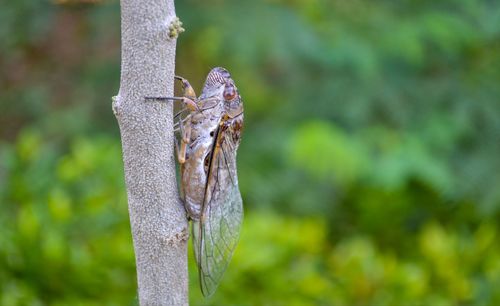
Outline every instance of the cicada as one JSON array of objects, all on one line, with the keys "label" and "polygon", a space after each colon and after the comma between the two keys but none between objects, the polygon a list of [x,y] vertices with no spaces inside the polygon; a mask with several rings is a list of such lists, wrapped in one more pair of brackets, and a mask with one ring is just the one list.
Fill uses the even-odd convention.
[{"label": "cicada", "polygon": [[244,116],[242,100],[235,83],[226,69],[218,67],[211,70],[207,77],[200,96],[196,97],[194,89],[185,78],[175,77],[182,82],[183,92],[182,97],[163,98],[183,101],[184,109],[176,115],[177,121],[176,127],[179,133],[179,140],[176,144],[177,158],[180,164],[181,184],[181,195],[188,217],[192,222],[192,235],[193,247],[198,268],[201,290],[204,296],[209,296],[214,293],[230,261],[238,241],[243,215],[242,198],[239,191],[236,161],[236,154],[240,142]]}]

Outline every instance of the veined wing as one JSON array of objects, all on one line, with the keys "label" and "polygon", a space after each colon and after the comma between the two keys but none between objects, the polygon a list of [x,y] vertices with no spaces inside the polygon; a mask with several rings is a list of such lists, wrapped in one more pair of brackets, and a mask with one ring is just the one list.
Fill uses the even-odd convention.
[{"label": "veined wing", "polygon": [[216,289],[230,261],[238,240],[243,214],[242,199],[239,191],[236,164],[236,152],[239,142],[239,125],[237,132],[232,128],[236,127],[229,121],[223,121],[214,134],[214,142],[209,160],[209,166],[204,200],[200,219],[193,222],[193,237],[196,261],[197,259],[201,289],[204,296],[210,296]]}]

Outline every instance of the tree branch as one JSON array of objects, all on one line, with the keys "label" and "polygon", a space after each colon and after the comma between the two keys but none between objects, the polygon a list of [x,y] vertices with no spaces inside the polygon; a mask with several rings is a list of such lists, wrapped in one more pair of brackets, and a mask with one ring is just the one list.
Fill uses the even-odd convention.
[{"label": "tree branch", "polygon": [[175,16],[174,0],[121,0],[122,55],[120,89],[117,97],[113,99],[113,110],[118,121],[120,129],[130,218],[136,259],[139,301],[141,305],[188,305],[187,249],[188,229],[185,211],[179,199],[176,181],[173,148],[173,111],[172,104],[144,100],[144,96],[172,96],[175,64],[176,35],[180,32],[178,20]]}]

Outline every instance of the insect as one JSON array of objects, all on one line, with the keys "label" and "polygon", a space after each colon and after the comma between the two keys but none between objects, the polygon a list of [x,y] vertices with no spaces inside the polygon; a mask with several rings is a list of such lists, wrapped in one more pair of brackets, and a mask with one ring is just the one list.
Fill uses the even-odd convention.
[{"label": "insect", "polygon": [[[229,73],[226,69],[218,67],[211,70],[206,79],[201,95],[197,98],[193,88],[185,78],[175,77],[182,82],[183,92],[182,97],[162,98],[152,98],[183,101],[185,108],[175,116],[178,120],[176,127],[180,135],[179,143],[176,142],[176,151],[181,173],[181,194],[187,214],[192,223],[193,247],[198,268],[201,290],[204,296],[209,296],[214,293],[230,261],[239,238],[239,233],[243,215],[242,199],[239,191],[236,162],[236,154],[240,141],[244,117],[242,100],[237,88]],[[186,117],[181,115],[187,112]]]}]

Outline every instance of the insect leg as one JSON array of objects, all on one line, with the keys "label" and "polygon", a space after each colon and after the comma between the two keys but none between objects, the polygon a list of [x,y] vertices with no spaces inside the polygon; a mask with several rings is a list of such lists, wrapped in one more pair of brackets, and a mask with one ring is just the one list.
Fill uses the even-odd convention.
[{"label": "insect leg", "polygon": [[178,118],[182,113],[186,111],[186,108],[182,108],[181,110],[177,112],[174,116],[174,120]]},{"label": "insect leg", "polygon": [[186,149],[188,144],[189,144],[191,136],[191,115],[189,115],[185,118],[187,119],[184,124],[181,121],[179,125],[180,133],[180,147],[177,153],[179,163],[182,164],[185,162],[186,158]]},{"label": "insect leg", "polygon": [[180,129],[180,125],[184,124],[185,123],[189,120],[190,120],[190,117],[187,116],[182,119],[180,119],[175,123],[174,127],[174,131],[179,131]]},{"label": "insect leg", "polygon": [[180,152],[180,148],[179,148],[180,146],[178,141],[176,137],[175,136],[174,134],[174,143],[175,153],[178,158],[179,161]]},{"label": "insect leg", "polygon": [[197,101],[196,94],[193,88],[188,81],[184,78],[179,76],[175,76],[174,79],[181,81],[182,85],[182,97],[145,97],[146,101],[148,100],[165,101],[181,101],[186,107],[192,111],[198,110],[198,106],[196,102]]},{"label": "insect leg", "polygon": [[192,100],[196,100],[196,94],[193,88],[188,81],[184,78],[179,76],[175,76],[175,79],[181,81],[182,83],[183,92],[183,96],[188,98]]},{"label": "insect leg", "polygon": [[149,96],[144,98],[147,101],[165,101],[163,102],[172,101],[180,101],[191,111],[198,111],[199,109],[197,103],[193,100],[189,98],[185,97],[151,97]]}]

